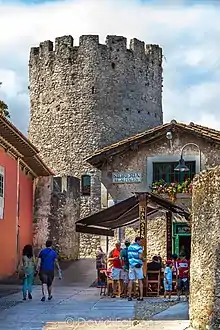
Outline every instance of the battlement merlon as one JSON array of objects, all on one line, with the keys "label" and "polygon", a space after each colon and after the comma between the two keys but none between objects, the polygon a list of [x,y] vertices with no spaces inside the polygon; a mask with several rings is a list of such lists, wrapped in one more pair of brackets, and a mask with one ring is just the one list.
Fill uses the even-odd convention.
[{"label": "battlement merlon", "polygon": [[94,46],[98,48],[99,44],[99,36],[97,35],[82,35],[81,37],[80,35],[79,42],[79,47],[85,47],[89,46],[87,47],[93,46],[94,48]]},{"label": "battlement merlon", "polygon": [[72,36],[70,35],[66,35],[64,36],[55,38],[55,54],[64,53],[68,48],[69,50],[73,48],[74,44],[74,40]]},{"label": "battlement merlon", "polygon": [[116,48],[119,49],[119,48],[122,49],[127,50],[127,38],[123,37],[124,36],[108,35],[106,38],[106,46],[111,49],[112,49],[112,50]]},{"label": "battlement merlon", "polygon": [[163,53],[162,49],[159,45],[153,44],[146,44],[145,49],[145,54],[147,55],[148,59],[157,59],[157,60],[160,64],[161,65],[162,65]]},{"label": "battlement merlon", "polygon": [[130,50],[134,53],[138,55],[138,54],[144,56],[145,54],[145,44],[144,42],[139,40],[135,38],[134,38],[130,40]]},{"label": "battlement merlon", "polygon": [[[49,54],[62,54],[62,56],[71,56],[71,52],[75,49],[75,51],[80,48],[84,48],[103,49],[103,46],[106,50],[113,51],[128,51],[127,46],[127,40],[124,36],[109,35],[106,37],[106,41],[105,45],[99,43],[99,35],[84,35],[80,36],[79,41],[79,46],[74,47],[74,41],[73,36],[67,35],[65,36],[55,38],[55,43],[49,40],[40,43],[39,47],[32,47],[30,51],[30,63],[33,59],[34,63],[38,59],[47,58]],[[134,38],[130,42],[130,47],[129,51],[133,52],[136,56],[140,56],[144,60],[144,53],[147,59],[154,59],[158,62],[162,64],[162,48],[157,45],[151,44],[146,44],[142,41]]]}]

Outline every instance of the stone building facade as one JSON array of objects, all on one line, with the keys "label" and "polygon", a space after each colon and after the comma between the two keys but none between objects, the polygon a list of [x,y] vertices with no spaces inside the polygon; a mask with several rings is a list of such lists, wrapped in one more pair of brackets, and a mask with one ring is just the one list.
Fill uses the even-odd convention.
[{"label": "stone building facade", "polygon": [[[44,161],[57,176],[73,176],[81,179],[83,175],[87,175],[91,180],[91,193],[81,197],[81,217],[99,210],[101,205],[101,189],[100,170],[95,168],[85,161],[86,157],[97,149],[106,146],[155,126],[162,124],[163,120],[162,105],[162,49],[156,45],[147,45],[136,39],[131,40],[129,49],[127,49],[127,39],[120,36],[107,36],[105,45],[99,43],[99,37],[95,35],[80,36],[79,46],[74,46],[73,39],[70,35],[56,38],[55,43],[48,41],[42,42],[39,47],[31,48],[29,66],[30,111],[29,138],[33,144],[37,146]],[[81,234],[81,256],[91,255],[90,246],[90,236]],[[100,237],[92,238],[98,243]]]},{"label": "stone building facade", "polygon": [[[169,172],[174,163],[178,164],[183,146],[189,143],[184,149],[183,154],[184,160],[194,166],[194,172],[197,173],[202,169],[206,169],[214,166],[220,163],[220,132],[191,123],[187,125],[172,121],[171,123],[165,124],[110,146],[98,151],[89,158],[88,162],[102,171],[102,182],[106,189],[106,193],[111,201],[118,202],[126,199],[132,196],[136,192],[151,191],[151,186],[153,181],[158,180],[157,171],[158,163],[161,169],[161,173],[166,175],[164,168],[168,168],[168,176],[173,174]],[[154,255],[160,253],[161,257],[165,259],[167,250],[166,225],[166,216],[161,213],[157,213],[148,218],[147,256],[150,258]],[[188,244],[190,247],[190,228],[187,228],[186,220],[179,217],[173,217],[173,251],[181,248],[181,244]],[[191,194],[177,194],[176,204],[184,205],[186,209],[191,209]],[[116,183],[114,178],[126,176],[126,173],[138,174],[139,178],[136,183],[132,182],[124,182]],[[126,229],[121,234],[122,237],[126,236],[133,239],[139,229],[138,224],[132,227]],[[168,131],[173,135],[171,140],[167,139]],[[179,228],[182,232],[176,232],[176,237],[174,232]],[[178,238],[178,243],[174,240]],[[174,246],[179,243],[179,247]],[[195,143],[198,147],[191,144]],[[201,160],[199,151],[201,151]]]},{"label": "stone building facade", "polygon": [[68,176],[66,177],[53,177],[51,176],[46,178],[41,178],[36,182],[34,216],[34,235],[33,240],[37,255],[38,250],[44,247],[47,239],[51,239],[56,249],[59,253],[59,257],[63,259],[77,259],[79,255],[79,235],[75,230],[75,222],[80,218],[80,179]]},{"label": "stone building facade", "polygon": [[190,289],[190,318],[192,329],[209,329],[214,330],[220,328],[220,235],[219,231],[220,223],[220,166],[208,171],[205,171],[195,178],[194,183],[192,210],[192,252],[190,276],[191,280]]}]

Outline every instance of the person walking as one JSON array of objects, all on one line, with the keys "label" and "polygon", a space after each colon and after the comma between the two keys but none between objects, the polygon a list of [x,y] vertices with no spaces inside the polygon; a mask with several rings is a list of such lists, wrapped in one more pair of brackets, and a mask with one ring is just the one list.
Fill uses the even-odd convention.
[{"label": "person walking", "polygon": [[42,249],[38,257],[38,261],[37,270],[39,273],[39,277],[42,284],[42,296],[41,301],[45,301],[46,300],[45,295],[47,291],[48,295],[48,300],[52,300],[52,286],[54,278],[54,274],[55,264],[56,266],[59,274],[59,278],[62,279],[62,275],[60,267],[58,261],[58,257],[57,253],[53,250],[52,246],[52,242],[53,241],[49,240],[46,243],[46,248]]},{"label": "person walking", "polygon": [[123,286],[121,290],[122,292],[122,297],[127,297],[127,290],[129,279],[129,274],[128,276],[129,268],[128,251],[129,245],[130,247],[130,242],[129,240],[125,240],[125,246],[121,251],[120,255],[122,266],[121,274],[121,278],[123,281]]},{"label": "person walking", "polygon": [[164,298],[166,299],[168,293],[169,300],[170,298],[171,300],[172,288],[172,279],[173,279],[172,275],[172,271],[173,265],[171,260],[167,260],[166,265],[164,272]]},{"label": "person walking", "polygon": [[96,263],[97,277],[97,281],[99,281],[100,269],[103,269],[107,267],[106,262],[106,255],[103,251],[101,247],[102,246],[99,246],[96,252]]},{"label": "person walking", "polygon": [[119,289],[121,292],[121,288],[123,285],[123,281],[121,278],[121,273],[122,267],[120,258],[121,248],[121,243],[119,242],[118,241],[115,245],[115,249],[112,250],[109,255],[108,261],[112,263],[113,267],[112,268],[112,272],[113,288],[113,292],[111,297],[115,299],[116,295],[118,283],[119,281],[120,289]]},{"label": "person walking", "polygon": [[33,249],[31,245],[25,245],[23,249],[22,256],[22,261],[21,265],[23,274],[23,281],[22,288],[23,296],[23,300],[26,300],[28,295],[28,299],[32,299],[32,288],[35,272],[35,263],[33,253]]},{"label": "person walking", "polygon": [[141,245],[141,239],[140,237],[136,237],[134,243],[129,246],[128,250],[129,270],[129,275],[128,296],[128,300],[131,301],[132,299],[131,295],[132,293],[132,289],[134,280],[138,280],[139,284],[139,288],[140,294],[139,298],[136,300],[140,301],[143,301],[143,277],[144,279],[143,270],[143,261],[147,260],[143,257],[143,249]]},{"label": "person walking", "polygon": [[185,296],[187,301],[188,300],[189,288],[189,277],[190,263],[186,258],[186,253],[182,252],[179,257],[179,260],[177,261],[178,273],[178,280],[177,291],[178,301],[180,301],[180,297],[183,290],[184,290]]}]

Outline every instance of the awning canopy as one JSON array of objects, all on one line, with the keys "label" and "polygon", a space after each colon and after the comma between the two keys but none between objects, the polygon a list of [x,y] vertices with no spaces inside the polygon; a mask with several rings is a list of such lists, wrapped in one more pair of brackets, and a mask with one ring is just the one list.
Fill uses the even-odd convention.
[{"label": "awning canopy", "polygon": [[157,195],[145,192],[146,193],[137,193],[133,196],[119,203],[101,211],[90,216],[84,218],[76,222],[76,232],[94,234],[106,236],[114,236],[114,229],[122,227],[133,224],[139,220],[139,194],[145,194],[148,200],[147,207],[147,217],[159,211],[164,210],[170,211],[174,213],[178,213],[188,219],[190,215],[190,213],[179,206],[163,198],[157,196]]}]

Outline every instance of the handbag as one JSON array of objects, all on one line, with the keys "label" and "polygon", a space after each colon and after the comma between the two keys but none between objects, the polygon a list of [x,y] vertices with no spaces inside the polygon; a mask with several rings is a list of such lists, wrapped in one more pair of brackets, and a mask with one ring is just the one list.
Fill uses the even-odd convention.
[{"label": "handbag", "polygon": [[18,279],[23,280],[25,277],[25,273],[23,267],[23,261],[21,260],[18,265],[17,267],[17,271],[16,272],[18,276]]},{"label": "handbag", "polygon": [[138,263],[138,264],[135,265],[135,268],[141,268],[142,266],[142,265]]},{"label": "handbag", "polygon": [[22,269],[21,270],[20,269],[18,273],[18,277],[21,281],[22,280],[25,278],[25,273],[23,269]]}]

